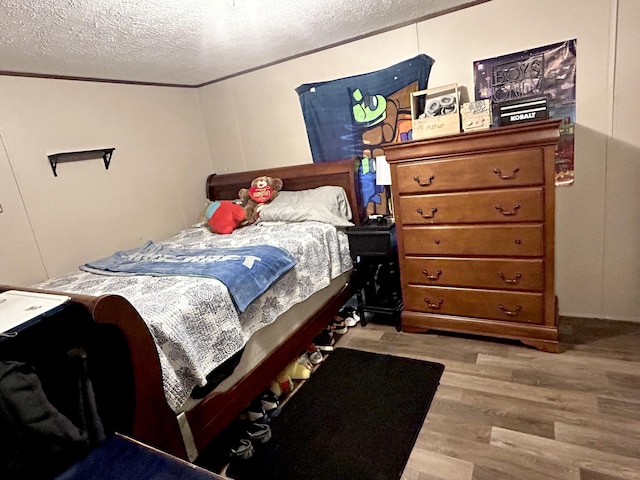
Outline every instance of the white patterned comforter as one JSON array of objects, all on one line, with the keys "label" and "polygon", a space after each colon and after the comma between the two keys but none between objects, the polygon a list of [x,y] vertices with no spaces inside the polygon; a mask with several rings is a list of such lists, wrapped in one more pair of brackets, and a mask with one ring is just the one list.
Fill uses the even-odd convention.
[{"label": "white patterned comforter", "polygon": [[271,323],[282,313],[328,285],[330,280],[349,270],[352,266],[346,234],[329,225],[317,222],[258,224],[235,230],[231,235],[214,235],[204,226],[194,226],[159,244],[170,246],[196,249],[260,244],[277,246],[288,250],[298,263],[241,314],[237,312],[225,286],[216,279],[177,276],[163,277],[137,276],[115,277],[80,271],[65,277],[48,280],[35,286],[44,289],[91,295],[118,294],[124,297],[135,307],[147,324],[155,340],[162,368],[165,394],[168,403],[177,414],[194,387],[205,385],[207,374],[235,353],[241,350],[254,332]]}]

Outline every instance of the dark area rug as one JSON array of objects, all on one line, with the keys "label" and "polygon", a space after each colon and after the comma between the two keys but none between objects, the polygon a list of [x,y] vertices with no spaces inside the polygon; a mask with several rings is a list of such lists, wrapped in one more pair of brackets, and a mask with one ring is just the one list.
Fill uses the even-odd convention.
[{"label": "dark area rug", "polygon": [[282,408],[282,413],[271,421],[272,439],[265,444],[257,445],[253,456],[247,460],[234,462],[228,467],[226,475],[236,480],[324,480],[359,480],[388,480],[400,478],[437,388],[444,366],[436,363],[342,348],[338,348],[326,358],[317,370]]}]

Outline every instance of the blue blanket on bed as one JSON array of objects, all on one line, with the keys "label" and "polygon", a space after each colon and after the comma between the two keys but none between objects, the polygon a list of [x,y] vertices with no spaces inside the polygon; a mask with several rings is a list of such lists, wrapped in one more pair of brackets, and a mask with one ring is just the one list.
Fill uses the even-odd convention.
[{"label": "blue blanket on bed", "polygon": [[119,251],[110,256],[86,263],[80,266],[81,270],[108,275],[199,276],[216,278],[226,285],[235,304],[239,311],[243,312],[253,300],[266,291],[268,287],[296,264],[295,259],[285,250],[267,245],[206,249],[186,249],[165,247],[148,241],[143,247],[125,251]]}]

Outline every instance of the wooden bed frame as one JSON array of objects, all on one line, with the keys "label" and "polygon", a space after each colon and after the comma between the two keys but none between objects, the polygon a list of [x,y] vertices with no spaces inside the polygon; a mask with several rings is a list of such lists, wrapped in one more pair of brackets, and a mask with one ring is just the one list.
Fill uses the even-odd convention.
[{"label": "wooden bed frame", "polygon": [[[123,297],[116,295],[93,296],[68,294],[72,300],[83,307],[96,323],[114,326],[121,332],[128,346],[131,363],[134,387],[134,409],[131,430],[125,433],[145,443],[182,458],[192,460],[200,452],[268,386],[273,378],[319,334],[333,316],[355,293],[351,285],[347,284],[311,318],[297,330],[267,358],[227,391],[210,393],[192,409],[176,416],[165,400],[160,363],[153,338],[144,321],[134,307]],[[212,200],[235,199],[240,188],[247,187],[253,178],[264,175],[283,178],[284,190],[302,190],[324,185],[340,185],[347,192],[355,223],[360,224],[365,210],[360,207],[358,177],[359,160],[355,158],[334,162],[275,168],[223,175],[210,175],[206,181],[207,197]],[[0,285],[0,291],[11,289],[45,291]]]}]

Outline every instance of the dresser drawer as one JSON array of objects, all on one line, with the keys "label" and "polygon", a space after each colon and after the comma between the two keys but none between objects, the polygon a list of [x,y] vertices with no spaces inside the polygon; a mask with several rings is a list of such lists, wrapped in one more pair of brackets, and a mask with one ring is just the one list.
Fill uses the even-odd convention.
[{"label": "dresser drawer", "polygon": [[399,207],[403,224],[476,223],[521,222],[542,221],[544,217],[544,192],[541,186],[529,188],[505,189],[498,190],[424,195],[413,195],[400,197]]},{"label": "dresser drawer", "polygon": [[419,286],[409,285],[403,291],[403,301],[406,310],[469,317],[478,317],[499,320],[533,324],[542,324],[544,307],[542,293],[509,292],[505,291],[477,290],[458,288]]},{"label": "dresser drawer", "polygon": [[544,181],[543,172],[543,154],[541,149],[526,149],[528,150],[510,151],[466,156],[453,159],[413,161],[409,163],[399,163],[396,168],[397,182],[393,184],[400,194],[425,193],[444,191],[538,185],[542,185]]},{"label": "dresser drawer", "polygon": [[455,286],[479,288],[515,290],[542,291],[544,287],[544,271],[542,259],[473,259],[443,258],[405,257],[403,267],[405,271],[405,281],[409,284],[415,284],[439,286]]},{"label": "dresser drawer", "polygon": [[412,226],[404,227],[402,231],[404,250],[404,255],[430,255],[477,256],[481,255],[492,256],[543,256],[543,225],[469,226]]}]

